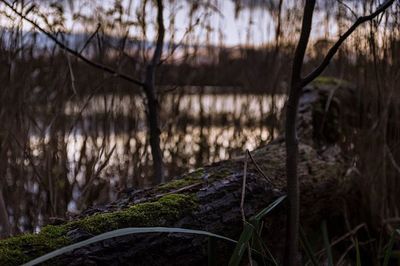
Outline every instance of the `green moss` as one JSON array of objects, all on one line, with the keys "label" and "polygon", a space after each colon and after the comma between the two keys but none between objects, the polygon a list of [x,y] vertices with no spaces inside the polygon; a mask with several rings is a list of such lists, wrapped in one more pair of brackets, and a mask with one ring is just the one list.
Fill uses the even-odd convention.
[{"label": "green moss", "polygon": [[160,186],[159,187],[158,189],[161,191],[169,191],[179,189],[196,183],[200,180],[197,179],[189,178],[185,178],[183,179],[179,179],[173,180],[167,183]]},{"label": "green moss", "polygon": [[179,189],[199,182],[203,181],[202,178],[205,174],[205,172],[204,168],[200,168],[196,170],[183,176],[182,178],[173,180],[165,184],[159,186],[158,189],[161,192],[165,192]]},{"label": "green moss", "polygon": [[135,205],[125,210],[109,213],[101,213],[90,216],[80,220],[69,223],[67,226],[71,229],[79,228],[91,234],[99,234],[108,231],[131,226],[162,226],[168,224],[168,222],[178,219],[182,214],[192,209],[196,206],[195,201],[191,196],[180,194],[171,194],[165,196],[154,202],[149,202]]},{"label": "green moss", "polygon": [[25,234],[0,241],[0,265],[19,265],[63,246],[71,244],[71,240],[66,235],[67,232],[74,229],[80,229],[95,235],[117,229],[126,227],[139,226],[165,226],[178,219],[185,214],[195,209],[197,205],[196,200],[193,195],[175,194],[169,194],[153,202],[148,202],[134,205],[124,210],[108,213],[101,213],[90,216],[83,219],[70,222],[63,225],[55,226],[46,226],[39,234]]},{"label": "green moss", "polygon": [[181,178],[183,179],[179,179],[173,180],[165,184],[159,186],[158,189],[159,190],[163,192],[168,191],[179,189],[196,183],[199,182],[199,179],[191,178]]},{"label": "green moss", "polygon": [[26,234],[10,238],[0,241],[0,265],[19,265],[51,251],[62,247],[72,243],[65,235],[67,231],[64,226],[46,226],[39,234]]},{"label": "green moss", "polygon": [[205,174],[206,173],[204,168],[199,168],[195,170],[194,171],[187,174],[183,176],[185,178],[198,179],[202,178]]},{"label": "green moss", "polygon": [[212,181],[218,179],[222,179],[227,177],[231,175],[234,171],[233,168],[234,170],[236,166],[232,166],[232,168],[222,167],[219,168],[214,170],[210,175],[209,179]]}]

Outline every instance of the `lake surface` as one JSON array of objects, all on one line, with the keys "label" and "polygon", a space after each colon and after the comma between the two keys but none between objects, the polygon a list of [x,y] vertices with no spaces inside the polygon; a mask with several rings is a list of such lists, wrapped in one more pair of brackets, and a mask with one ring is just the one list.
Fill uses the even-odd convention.
[{"label": "lake surface", "polygon": [[[10,186],[16,187],[23,186],[19,198],[28,200],[10,208],[10,216],[13,221],[17,220],[21,231],[31,231],[39,227],[45,222],[43,217],[62,216],[66,210],[73,214],[91,205],[101,204],[116,199],[120,192],[128,188],[138,189],[151,185],[152,160],[148,140],[143,98],[139,95],[96,95],[79,101],[69,100],[61,108],[62,114],[47,115],[43,123],[45,130],[32,130],[29,147],[29,156],[22,160],[23,166],[23,183],[11,180],[18,180],[10,170]],[[165,94],[160,102],[161,112],[161,144],[164,157],[167,176],[173,177],[207,164],[231,158],[243,153],[247,149],[251,150],[269,141],[278,135],[278,119],[286,97],[282,95],[222,94],[205,93],[207,94]],[[39,207],[32,209],[28,208],[32,202]]]},{"label": "lake surface", "polygon": [[[222,95],[218,94],[188,95],[170,94],[163,97],[161,103],[161,142],[168,174],[175,175],[202,165],[230,158],[247,149],[251,150],[271,139],[271,132],[278,133],[271,130],[268,119],[273,112],[276,116],[284,105],[285,96],[279,95],[274,97],[263,95],[227,94]],[[134,164],[150,167],[150,149],[147,142],[147,136],[145,114],[143,110],[143,99],[140,95],[122,96],[103,95],[80,101],[71,101],[66,104],[65,115],[75,116],[81,113],[82,120],[66,138],[68,159],[70,171],[68,178],[71,183],[75,178],[81,186],[86,182],[85,173],[77,167],[84,151],[88,157],[97,156],[99,162],[97,168],[109,157],[107,165],[100,176],[107,179],[111,186],[124,183],[128,186],[145,186],[151,184],[145,172],[141,171]],[[95,117],[105,117],[110,116],[108,126],[96,127],[99,121],[91,120]],[[95,127],[97,136],[88,138]],[[135,126],[130,125],[134,120]]]}]

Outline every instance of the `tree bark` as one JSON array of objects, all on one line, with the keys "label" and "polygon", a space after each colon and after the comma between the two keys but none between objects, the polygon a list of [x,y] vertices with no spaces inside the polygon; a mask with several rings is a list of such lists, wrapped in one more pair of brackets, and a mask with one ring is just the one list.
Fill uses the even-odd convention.
[{"label": "tree bark", "polygon": [[[158,101],[156,97],[154,84],[152,84],[154,79],[149,77],[150,82],[147,82],[148,79],[146,79],[145,91],[147,103],[147,116],[149,135],[149,139],[151,151],[153,162],[153,184],[159,184],[164,182],[164,169],[162,152],[160,146],[160,137],[161,131],[159,127],[159,105]],[[151,66],[149,66],[147,71],[147,75],[154,75],[154,70],[150,70]]]},{"label": "tree bark", "polygon": [[154,175],[153,184],[159,184],[165,182],[165,176],[162,152],[160,146],[160,136],[161,132],[159,122],[159,105],[155,85],[155,76],[157,67],[160,62],[163,49],[165,30],[163,18],[163,9],[164,9],[162,0],[157,0],[157,19],[158,33],[155,50],[151,62],[147,67],[145,80],[143,88],[146,96],[147,104],[147,117],[149,129],[149,138],[152,156],[153,158],[153,177]]},{"label": "tree bark", "polygon": [[[169,183],[148,189],[125,191],[118,200],[105,206],[99,206],[88,209],[82,215],[67,223],[59,226],[67,226],[68,230],[65,234],[68,240],[74,243],[103,232],[118,228],[150,226],[182,227],[207,231],[238,239],[243,227],[241,212],[241,198],[245,155],[238,158],[207,166],[185,175]],[[342,178],[347,171],[348,163],[342,154],[337,142],[339,138],[325,141],[328,137],[320,134],[321,118],[325,114],[324,107],[330,94],[330,88],[321,89],[310,87],[303,90],[299,103],[298,124],[297,129],[302,141],[299,145],[298,172],[301,195],[301,213],[302,225],[305,229],[315,230],[323,219],[330,220],[341,215],[342,205],[337,203],[346,198],[347,192],[344,188],[347,179]],[[85,247],[59,257],[52,262],[65,265],[207,265],[207,239],[199,236],[176,234],[143,234],[111,239]],[[286,155],[284,138],[278,137],[275,141],[250,153],[259,167],[251,161],[247,161],[246,195],[244,203],[244,212],[247,218],[257,213],[282,195],[286,194],[286,185],[285,162]],[[279,262],[284,249],[286,211],[285,203],[276,208],[264,220],[263,237],[268,247]],[[135,207],[141,208],[150,203],[156,203],[167,195],[185,195],[196,201],[194,208],[187,209],[177,206],[172,211],[173,215],[161,207],[155,214],[153,209],[141,212],[145,218],[148,214],[151,218],[127,220],[119,213]],[[338,97],[352,101],[348,89],[337,89],[329,109],[335,108],[335,112],[325,118],[324,123],[337,125],[340,118],[337,114],[345,108],[343,102],[338,103]],[[32,244],[23,241],[20,246],[12,245],[13,249],[20,250],[33,258],[51,251],[47,246],[43,247],[31,236]],[[231,244],[218,241],[215,250],[219,260],[217,265],[226,265],[234,248]],[[9,260],[14,257],[3,257],[0,253],[0,262],[4,265],[10,265]],[[0,240],[0,250],[6,250],[11,244],[3,244]],[[268,178],[261,174],[258,167]],[[107,214],[111,216],[101,216]]]},{"label": "tree bark", "polygon": [[300,94],[303,88],[319,76],[326,68],[345,40],[363,23],[372,20],[391,6],[395,0],[388,0],[381,4],[374,12],[367,16],[359,17],[354,23],[337,41],[329,50],[320,65],[304,78],[301,77],[304,58],[307,47],[312,26],[312,22],[315,5],[316,0],[306,0],[303,15],[302,27],[299,40],[296,49],[293,61],[291,83],[287,107],[285,133],[286,139],[286,149],[287,155],[286,159],[287,189],[289,202],[287,228],[285,258],[285,265],[294,266],[298,264],[298,240],[300,203],[298,179],[297,173],[298,141],[296,129],[297,117],[297,111]]},{"label": "tree bark", "polygon": [[299,200],[299,189],[297,171],[298,149],[297,126],[296,128],[297,118],[297,112],[300,95],[303,87],[302,86],[301,74],[305,52],[307,47],[312,26],[312,21],[315,4],[315,0],[307,0],[304,9],[301,34],[295,53],[293,62],[291,83],[286,113],[285,140],[286,138],[286,150],[287,154],[286,159],[287,188],[288,196],[287,234],[286,238],[285,265],[292,266],[298,265],[298,238],[300,205]]}]

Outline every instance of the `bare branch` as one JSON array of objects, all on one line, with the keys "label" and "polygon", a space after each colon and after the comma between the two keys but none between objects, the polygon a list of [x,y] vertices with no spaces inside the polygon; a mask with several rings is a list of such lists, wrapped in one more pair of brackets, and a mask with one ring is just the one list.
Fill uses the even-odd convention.
[{"label": "bare branch", "polygon": [[99,23],[98,22],[97,27],[96,29],[86,41],[82,48],[80,49],[79,54],[82,54],[85,49],[89,43],[90,43],[93,38],[98,32],[101,27],[101,23]]},{"label": "bare branch", "polygon": [[0,0],[3,3],[13,11],[17,15],[31,24],[38,30],[44,34],[49,38],[62,49],[86,63],[91,66],[99,69],[128,81],[140,86],[144,86],[143,82],[125,74],[120,73],[117,71],[109,67],[99,63],[94,62],[81,54],[82,53],[78,52],[67,46],[50,33],[48,32],[35,22],[23,14],[13,7],[13,5],[9,3],[5,0]]},{"label": "bare branch", "polygon": [[376,9],[376,11],[367,16],[359,17],[354,23],[337,41],[330,49],[322,62],[318,67],[305,77],[302,81],[302,86],[305,86],[311,82],[321,74],[329,64],[334,55],[335,55],[342,44],[357,28],[359,26],[365,22],[369,21],[373,19],[383,12],[393,4],[395,0],[387,0]]},{"label": "bare branch", "polygon": [[165,28],[163,20],[163,7],[162,0],[157,0],[157,2],[158,10],[157,15],[158,35],[155,49],[152,60],[152,64],[154,67],[158,65],[160,61],[162,53],[164,42]]},{"label": "bare branch", "polygon": [[338,3],[342,5],[351,12],[353,16],[357,19],[358,17],[356,13],[355,13],[353,9],[344,2],[341,0],[337,0]]}]

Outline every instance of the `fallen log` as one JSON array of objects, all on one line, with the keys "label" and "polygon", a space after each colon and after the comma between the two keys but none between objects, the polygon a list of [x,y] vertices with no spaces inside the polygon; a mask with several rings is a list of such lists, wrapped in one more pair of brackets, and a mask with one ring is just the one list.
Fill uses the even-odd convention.
[{"label": "fallen log", "polygon": [[[240,205],[245,161],[247,165],[244,210],[246,217],[254,215],[279,197],[285,194],[286,179],[285,174],[285,147],[283,138],[278,138],[272,142],[251,152],[252,160],[245,156],[203,167],[165,184],[153,188],[127,191],[116,201],[102,207],[93,207],[83,212],[81,216],[63,224],[46,226],[40,233],[22,235],[0,241],[0,265],[18,265],[58,248],[111,230],[128,227],[142,227],[157,226],[199,229],[238,239],[243,227]],[[344,156],[340,147],[340,121],[344,114],[343,102],[349,99],[350,89],[336,84],[332,86],[314,84],[304,90],[300,103],[298,125],[300,137],[299,175],[301,194],[301,224],[306,228],[318,227],[323,219],[329,220],[341,215],[341,201],[344,197],[348,162]],[[199,236],[183,234],[163,234],[132,235],[110,239],[77,249],[53,260],[49,264],[74,265],[207,265],[207,238]],[[263,237],[273,254],[279,254],[284,245],[285,215],[285,204],[278,207],[265,218]],[[218,255],[219,265],[225,265],[234,247],[230,244],[218,241],[215,249]]]}]

